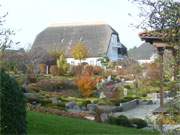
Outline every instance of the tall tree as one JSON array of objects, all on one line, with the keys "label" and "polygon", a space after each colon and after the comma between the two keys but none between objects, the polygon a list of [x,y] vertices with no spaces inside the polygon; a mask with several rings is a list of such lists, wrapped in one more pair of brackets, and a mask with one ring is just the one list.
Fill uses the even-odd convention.
[{"label": "tall tree", "polygon": [[80,64],[82,60],[88,57],[88,50],[84,43],[80,42],[79,42],[76,44],[75,45],[72,49],[72,54],[74,59],[76,59],[80,60]]},{"label": "tall tree", "polygon": [[[177,59],[178,54],[176,53],[180,51],[180,26],[179,22],[180,16],[180,2],[179,2],[172,0],[129,0],[137,4],[140,10],[139,15],[142,19],[141,23],[137,25],[137,28],[142,28],[146,30],[151,30],[150,34],[156,37],[160,37],[164,42],[166,42],[171,45],[171,47],[173,51],[174,58],[176,62],[175,66],[174,67],[174,76],[176,76],[177,70],[176,66],[180,63],[177,63],[178,57]],[[160,104],[162,108],[163,106],[163,58],[164,48],[162,47],[157,49],[159,50],[158,51],[160,56],[160,75],[161,77],[160,82],[161,80],[160,87]]]},{"label": "tall tree", "polygon": [[[8,14],[9,13],[2,13],[2,10],[0,10],[0,49],[1,53],[4,52],[5,49],[10,47],[13,43],[12,38],[11,40],[11,36],[13,36],[15,34],[14,31],[9,28],[4,27],[5,19]],[[1,8],[1,4],[0,6]]]}]

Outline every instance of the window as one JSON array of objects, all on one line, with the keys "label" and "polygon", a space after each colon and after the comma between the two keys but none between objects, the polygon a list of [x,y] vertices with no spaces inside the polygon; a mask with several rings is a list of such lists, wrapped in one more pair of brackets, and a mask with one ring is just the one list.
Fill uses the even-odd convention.
[{"label": "window", "polygon": [[114,44],[118,43],[117,42],[117,35],[113,34],[112,33],[111,42]]},{"label": "window", "polygon": [[125,48],[117,48],[117,51],[118,55],[127,55],[127,49]]},{"label": "window", "polygon": [[71,65],[74,65],[76,63],[73,61],[71,61]]}]

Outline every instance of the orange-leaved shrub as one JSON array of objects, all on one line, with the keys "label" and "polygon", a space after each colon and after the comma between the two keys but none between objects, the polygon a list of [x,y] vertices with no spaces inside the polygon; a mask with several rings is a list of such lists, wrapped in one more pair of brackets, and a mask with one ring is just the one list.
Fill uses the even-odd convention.
[{"label": "orange-leaved shrub", "polygon": [[95,74],[94,73],[94,67],[91,65],[85,65],[84,68],[83,73],[91,75]]},{"label": "orange-leaved shrub", "polygon": [[93,92],[96,88],[96,81],[93,77],[93,76],[88,73],[85,73],[81,75],[76,78],[75,83],[78,87],[80,91],[84,97],[88,97],[92,96]]},{"label": "orange-leaved shrub", "polygon": [[93,69],[94,74],[102,74],[103,70],[104,69],[99,66],[94,66]]}]

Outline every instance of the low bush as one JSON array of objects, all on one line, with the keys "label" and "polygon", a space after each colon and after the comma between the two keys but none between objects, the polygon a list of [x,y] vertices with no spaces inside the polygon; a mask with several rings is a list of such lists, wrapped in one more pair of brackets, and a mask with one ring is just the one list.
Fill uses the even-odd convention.
[{"label": "low bush", "polygon": [[99,75],[103,73],[103,69],[99,66],[94,66],[93,69],[93,71],[95,75]]},{"label": "low bush", "polygon": [[122,115],[121,115],[117,117],[111,117],[113,116],[109,117],[108,122],[110,124],[118,125],[128,127],[132,127],[132,125],[130,121],[126,116]]},{"label": "low bush", "polygon": [[94,69],[92,65],[85,65],[84,68],[83,73],[90,74],[88,75],[93,75],[94,73]]},{"label": "low bush", "polygon": [[71,81],[57,80],[55,79],[51,80],[45,79],[43,80],[42,80],[36,83],[30,84],[28,86],[29,90],[32,91],[39,92],[40,90],[47,91],[61,91],[67,89],[77,89],[77,88],[73,82]]},{"label": "low bush", "polygon": [[137,118],[132,118],[134,119],[130,119],[131,124],[135,125],[136,128],[142,128],[147,127],[147,122],[144,120]]},{"label": "low bush", "polygon": [[37,84],[35,83],[30,84],[28,86],[28,90],[31,92],[38,92],[43,89],[40,88],[42,87],[37,86]]},{"label": "low bush", "polygon": [[58,107],[65,108],[65,103],[63,102],[61,102],[57,104]]},{"label": "low bush", "polygon": [[47,99],[42,99],[38,102],[40,102],[42,106],[46,106],[52,102],[51,100]]},{"label": "low bush", "polygon": [[91,104],[91,101],[89,100],[84,100],[86,101],[82,101],[80,105],[81,106],[87,106],[87,104]]},{"label": "low bush", "polygon": [[35,74],[33,73],[29,74],[27,74],[27,80],[29,83],[33,83],[37,82],[37,79]]},{"label": "low bush", "polygon": [[128,102],[131,101],[135,99],[139,99],[139,97],[124,97],[124,98],[120,100],[120,103]]},{"label": "low bush", "polygon": [[87,74],[84,74],[76,78],[75,82],[83,96],[86,97],[90,97],[93,93],[93,92],[96,88],[96,81],[95,80],[91,75]]},{"label": "low bush", "polygon": [[71,66],[70,69],[70,74],[73,75],[81,75],[83,71],[84,67],[84,65],[78,65],[76,66]]}]

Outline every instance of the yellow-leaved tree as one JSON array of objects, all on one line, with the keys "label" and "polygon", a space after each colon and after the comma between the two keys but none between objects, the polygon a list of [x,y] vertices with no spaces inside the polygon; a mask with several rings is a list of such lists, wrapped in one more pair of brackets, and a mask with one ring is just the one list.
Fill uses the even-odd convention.
[{"label": "yellow-leaved tree", "polygon": [[77,42],[79,43],[76,43],[74,47],[72,49],[72,54],[73,58],[79,60],[80,62],[81,65],[81,61],[86,58],[88,57],[88,49],[85,45],[85,44],[81,42]]}]

